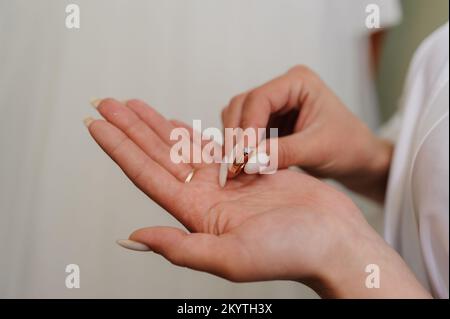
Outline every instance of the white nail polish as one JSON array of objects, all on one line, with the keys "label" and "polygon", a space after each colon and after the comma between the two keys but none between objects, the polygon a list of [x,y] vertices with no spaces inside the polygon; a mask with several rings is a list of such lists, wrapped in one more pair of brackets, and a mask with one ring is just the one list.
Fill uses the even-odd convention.
[{"label": "white nail polish", "polygon": [[96,110],[100,104],[101,103],[103,99],[98,98],[94,98],[90,100],[90,103]]},{"label": "white nail polish", "polygon": [[227,180],[228,168],[227,158],[226,155],[220,165],[219,176],[219,186],[223,188],[226,184]]},{"label": "white nail polish", "polygon": [[88,129],[89,127],[94,120],[92,117],[86,117],[83,121],[84,124]]},{"label": "white nail polish", "polygon": [[231,153],[226,156],[225,156],[224,160],[227,164],[227,168],[230,169],[231,169],[232,166],[235,159],[237,155],[238,148],[238,144],[236,144],[233,148],[231,152]]},{"label": "white nail polish", "polygon": [[261,153],[254,153],[249,159],[247,163],[244,168],[244,172],[247,174],[255,174],[259,173],[267,167],[269,163],[269,156],[265,153],[259,152]]},{"label": "white nail polish", "polygon": [[122,239],[116,241],[117,244],[124,248],[135,251],[151,251],[151,249],[146,245],[142,243],[127,239]]}]

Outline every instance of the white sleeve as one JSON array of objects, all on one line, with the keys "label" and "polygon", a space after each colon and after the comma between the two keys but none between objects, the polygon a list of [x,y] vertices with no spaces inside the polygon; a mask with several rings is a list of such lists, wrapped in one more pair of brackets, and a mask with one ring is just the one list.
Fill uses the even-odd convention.
[{"label": "white sleeve", "polygon": [[385,124],[380,127],[377,133],[378,136],[384,139],[386,139],[390,141],[395,145],[397,141],[400,134],[401,129],[403,120],[403,111],[404,110],[400,109],[393,115],[391,117]]},{"label": "white sleeve", "polygon": [[[449,183],[449,142],[448,138],[449,122],[448,113],[440,120],[428,135],[415,159],[415,165],[412,174],[413,208],[418,220],[421,248],[432,290],[434,296],[440,298],[449,298]],[[448,90],[447,92],[447,104],[448,102]]]}]

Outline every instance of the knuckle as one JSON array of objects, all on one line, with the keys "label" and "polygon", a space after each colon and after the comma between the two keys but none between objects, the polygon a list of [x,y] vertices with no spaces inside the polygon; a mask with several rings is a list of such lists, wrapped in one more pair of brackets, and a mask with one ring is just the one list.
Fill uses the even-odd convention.
[{"label": "knuckle", "polygon": [[113,160],[117,161],[118,156],[122,153],[124,149],[126,149],[128,142],[129,144],[129,139],[125,137],[121,140],[114,146],[112,148],[109,152],[110,155]]},{"label": "knuckle", "polygon": [[255,89],[248,93],[248,94],[245,100],[245,104],[244,107],[251,107],[262,95],[262,93],[260,89]]},{"label": "knuckle", "polygon": [[254,90],[249,92],[245,99],[242,109],[240,125],[244,129],[253,125],[255,121],[255,113],[263,110],[260,107],[264,104],[257,102],[261,100],[262,93],[257,89]]},{"label": "knuckle", "polygon": [[292,150],[285,144],[287,143],[278,143],[278,165],[282,167],[286,167],[286,166],[294,164],[293,161],[293,157]]},{"label": "knuckle", "polygon": [[245,98],[247,94],[246,93],[242,93],[240,94],[239,94],[231,98],[229,104],[231,106],[240,104]]},{"label": "knuckle", "polygon": [[136,137],[142,136],[146,136],[143,134],[145,133],[147,128],[145,124],[141,121],[136,119],[136,120],[131,121],[128,124],[124,129],[124,130],[128,135]]},{"label": "knuckle", "polygon": [[312,69],[307,66],[303,65],[297,65],[290,69],[287,76],[291,76],[297,79],[303,80],[313,87],[317,88],[323,86],[323,83],[318,75]]}]

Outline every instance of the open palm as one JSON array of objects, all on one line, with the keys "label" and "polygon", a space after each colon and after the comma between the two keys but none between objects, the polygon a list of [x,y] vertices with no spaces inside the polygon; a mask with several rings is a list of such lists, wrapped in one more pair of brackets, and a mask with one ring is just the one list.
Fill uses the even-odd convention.
[{"label": "open palm", "polygon": [[[98,106],[98,110],[106,120],[95,120],[89,124],[89,131],[106,153],[118,164],[133,183],[181,222],[190,232],[171,227],[152,227],[139,230],[131,235],[131,239],[143,243],[175,264],[212,273],[236,281],[248,281],[274,279],[296,279],[312,277],[324,259],[332,253],[333,247],[340,244],[339,237],[334,235],[339,225],[354,225],[351,230],[357,232],[368,226],[353,203],[338,191],[308,175],[283,169],[272,175],[242,175],[228,182],[224,190],[218,185],[219,164],[202,164],[173,163],[170,159],[170,148],[176,141],[170,141],[170,132],[176,127],[182,126],[189,130],[188,126],[176,121],[169,121],[141,101],[132,100],[124,104],[112,99],[105,99]],[[194,168],[195,173],[190,183],[185,184],[184,180]],[[203,147],[192,142],[192,147]]]}]

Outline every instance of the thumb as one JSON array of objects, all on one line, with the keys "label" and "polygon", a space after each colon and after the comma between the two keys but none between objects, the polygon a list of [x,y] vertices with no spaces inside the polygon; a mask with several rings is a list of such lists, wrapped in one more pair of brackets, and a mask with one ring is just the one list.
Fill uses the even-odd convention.
[{"label": "thumb", "polygon": [[270,138],[261,142],[258,148],[259,152],[263,151],[269,155],[270,161],[270,167],[269,171],[286,168],[295,165],[302,165],[306,160],[306,156],[308,153],[307,148],[307,144],[304,137],[301,133],[297,133],[279,138]]},{"label": "thumb", "polygon": [[130,240],[144,245],[156,253],[161,255],[174,264],[179,266],[186,267],[196,270],[208,272],[231,280],[235,277],[236,266],[229,262],[239,260],[237,242],[229,235],[217,235],[202,233],[188,233],[183,230],[172,227],[161,227],[150,227],[137,230],[130,235]]}]

